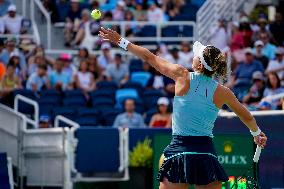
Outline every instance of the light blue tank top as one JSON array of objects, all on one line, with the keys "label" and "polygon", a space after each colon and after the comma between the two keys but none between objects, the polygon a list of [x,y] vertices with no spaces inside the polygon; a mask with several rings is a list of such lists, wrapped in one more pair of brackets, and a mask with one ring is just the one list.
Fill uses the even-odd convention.
[{"label": "light blue tank top", "polygon": [[219,110],[213,102],[214,93],[218,85],[218,83],[210,77],[208,77],[202,74],[194,72],[189,73],[190,79],[190,88],[188,92],[183,96],[175,96],[173,104],[172,129],[173,135],[190,136],[206,136],[213,137],[212,131],[214,126],[214,123],[218,115]]}]

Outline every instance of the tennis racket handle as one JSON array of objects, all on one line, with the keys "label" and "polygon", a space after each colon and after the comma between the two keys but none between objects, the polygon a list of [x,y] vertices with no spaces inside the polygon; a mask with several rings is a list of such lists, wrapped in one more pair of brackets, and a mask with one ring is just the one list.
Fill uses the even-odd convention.
[{"label": "tennis racket handle", "polygon": [[259,159],[261,152],[262,148],[259,146],[257,146],[253,159],[253,160],[256,164],[259,160]]}]

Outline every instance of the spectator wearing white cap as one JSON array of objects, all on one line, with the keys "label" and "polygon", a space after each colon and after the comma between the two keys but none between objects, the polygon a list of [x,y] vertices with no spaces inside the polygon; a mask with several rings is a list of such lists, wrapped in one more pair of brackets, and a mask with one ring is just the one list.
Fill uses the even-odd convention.
[{"label": "spectator wearing white cap", "polygon": [[113,20],[116,21],[123,21],[124,19],[125,3],[124,1],[120,0],[117,2],[117,5],[115,9],[113,11],[112,9]]},{"label": "spectator wearing white cap", "polygon": [[160,97],[157,102],[157,107],[158,113],[154,114],[151,119],[150,123],[150,127],[155,128],[170,128],[171,126],[171,113],[169,111],[169,102],[168,98],[164,97]]},{"label": "spectator wearing white cap", "polygon": [[267,68],[269,60],[268,57],[267,58],[264,54],[263,56],[263,50],[262,52],[264,45],[264,44],[261,40],[257,40],[254,44],[254,50],[253,48],[255,60],[257,60],[261,62],[265,70]]},{"label": "spectator wearing white cap", "polygon": [[22,21],[22,17],[18,15],[17,16],[16,10],[16,6],[13,4],[11,4],[8,8],[7,13],[3,18],[4,25],[6,33],[13,34],[19,34],[21,33]]},{"label": "spectator wearing white cap", "polygon": [[260,102],[263,97],[263,95],[265,87],[265,83],[264,79],[265,79],[262,72],[258,71],[254,72],[252,77],[253,81],[253,85],[251,87],[248,91],[247,93],[243,98],[243,103],[247,104],[248,105],[255,105]]},{"label": "spectator wearing white cap", "polygon": [[110,49],[111,49],[111,47],[110,43],[106,42],[104,42],[104,44],[103,42],[101,46],[102,52],[101,56],[100,54],[98,58],[98,63],[101,69],[104,70],[105,70],[107,65],[113,63],[114,59],[114,57]]},{"label": "spectator wearing white cap", "polygon": [[276,52],[276,56],[275,60],[271,60],[269,63],[265,73],[267,74],[272,73],[277,73],[277,74],[281,81],[284,79],[284,58],[283,60],[284,53],[284,49],[280,47],[278,48],[277,48]]}]

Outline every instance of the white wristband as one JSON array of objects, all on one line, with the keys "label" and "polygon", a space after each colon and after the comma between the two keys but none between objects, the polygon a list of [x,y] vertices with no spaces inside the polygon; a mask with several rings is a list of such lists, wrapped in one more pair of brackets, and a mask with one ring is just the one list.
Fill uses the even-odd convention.
[{"label": "white wristband", "polygon": [[253,137],[258,136],[261,132],[260,128],[258,127],[257,126],[257,131],[254,132],[250,130],[250,132]]},{"label": "white wristband", "polygon": [[127,51],[127,47],[130,42],[124,38],[121,38],[118,44],[118,46],[125,50],[126,51]]}]

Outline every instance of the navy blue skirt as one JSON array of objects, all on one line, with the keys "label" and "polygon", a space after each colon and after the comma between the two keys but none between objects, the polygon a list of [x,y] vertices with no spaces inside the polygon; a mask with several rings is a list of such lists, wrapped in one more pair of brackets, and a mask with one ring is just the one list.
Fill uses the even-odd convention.
[{"label": "navy blue skirt", "polygon": [[200,185],[206,185],[212,182],[217,181],[226,182],[228,179],[228,177],[224,170],[218,161],[217,155],[213,143],[212,138],[205,136],[180,136],[174,135],[171,142],[165,149],[163,154],[164,156],[159,171],[157,179],[162,182],[164,178],[167,178],[169,182],[176,183],[184,183]]}]

